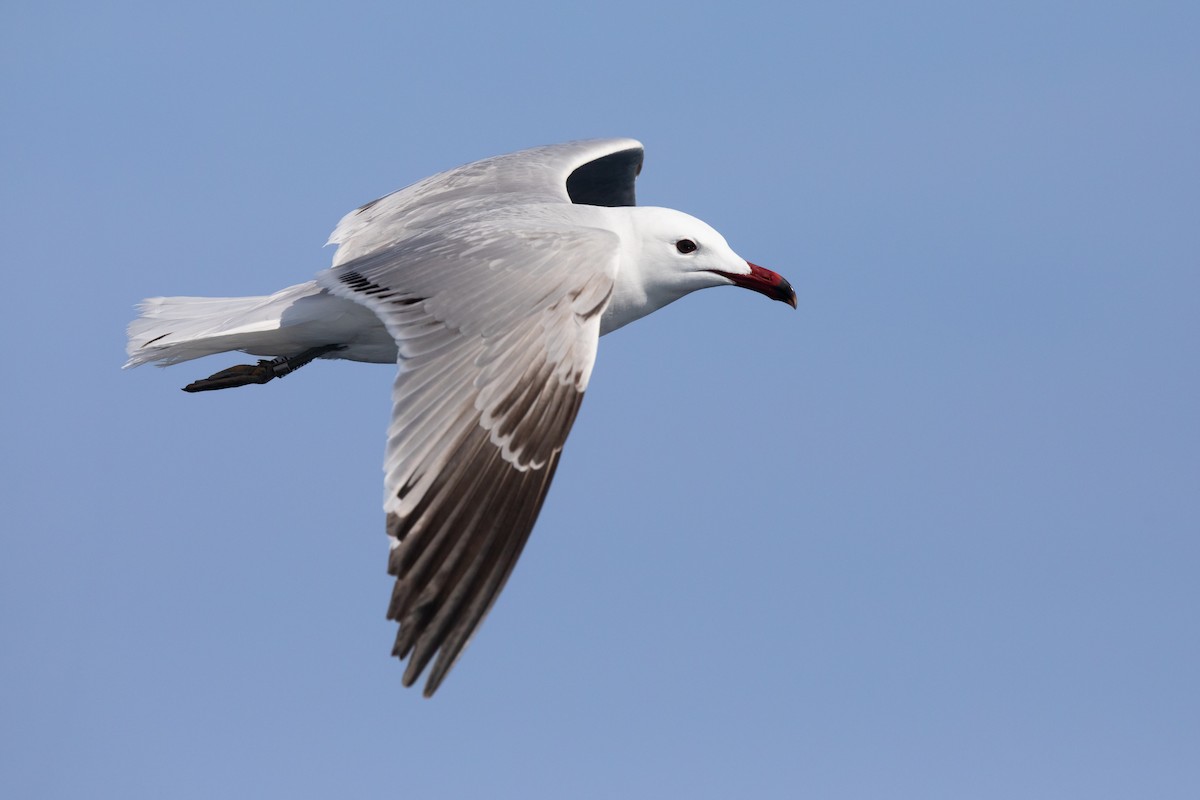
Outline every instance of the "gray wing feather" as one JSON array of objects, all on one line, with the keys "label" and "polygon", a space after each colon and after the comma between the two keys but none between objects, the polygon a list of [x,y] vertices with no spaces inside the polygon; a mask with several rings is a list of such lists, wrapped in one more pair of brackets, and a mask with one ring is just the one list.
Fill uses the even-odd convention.
[{"label": "gray wing feather", "polygon": [[394,540],[388,570],[397,578],[387,616],[400,622],[394,654],[409,659],[403,679],[410,686],[436,656],[424,693],[434,692],[492,606],[528,539],[589,380],[598,341],[600,316],[611,295],[617,264],[618,236],[605,230],[557,225],[526,226],[483,220],[463,226],[419,233],[376,253],[339,264],[317,278],[327,290],[373,309],[397,341],[401,370],[393,388],[393,411],[384,466],[387,531]]},{"label": "gray wing feather", "polygon": [[534,204],[634,205],[634,182],[643,160],[643,146],[635,139],[617,138],[579,141],[533,148],[470,163],[425,179],[362,206],[343,217],[328,240],[340,245],[333,265],[361,257],[418,231],[442,225],[449,219],[459,220],[478,210]]}]

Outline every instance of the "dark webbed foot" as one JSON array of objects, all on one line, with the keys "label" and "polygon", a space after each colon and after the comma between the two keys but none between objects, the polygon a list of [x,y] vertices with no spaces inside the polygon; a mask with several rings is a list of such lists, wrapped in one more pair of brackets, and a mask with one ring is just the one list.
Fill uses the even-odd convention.
[{"label": "dark webbed foot", "polygon": [[268,360],[259,360],[256,365],[238,365],[221,371],[183,387],[183,391],[196,392],[232,388],[252,384],[264,384],[276,378],[281,378],[308,364],[316,358],[333,351],[343,349],[345,345],[327,345],[310,349],[291,357],[279,357]]},{"label": "dark webbed foot", "polygon": [[230,388],[251,384],[263,384],[277,377],[271,368],[272,360],[260,360],[257,365],[238,365],[218,372],[207,378],[196,381],[184,387],[182,391],[191,392],[196,392]]}]

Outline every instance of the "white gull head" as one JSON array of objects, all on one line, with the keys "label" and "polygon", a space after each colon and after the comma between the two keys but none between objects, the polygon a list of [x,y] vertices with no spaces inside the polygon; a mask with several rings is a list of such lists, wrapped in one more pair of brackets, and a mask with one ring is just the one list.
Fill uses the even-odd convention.
[{"label": "white gull head", "polygon": [[739,285],[796,307],[796,297],[790,283],[777,273],[751,263],[734,252],[722,235],[708,224],[684,212],[661,207],[630,207],[609,210],[623,219],[621,258],[612,298],[601,320],[601,335],[613,331],[697,290],[714,286]]}]

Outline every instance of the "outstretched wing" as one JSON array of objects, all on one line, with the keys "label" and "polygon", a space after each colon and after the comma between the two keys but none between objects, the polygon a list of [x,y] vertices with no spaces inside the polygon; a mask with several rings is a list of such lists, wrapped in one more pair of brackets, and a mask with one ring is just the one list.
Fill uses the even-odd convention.
[{"label": "outstretched wing", "polygon": [[635,206],[635,181],[643,161],[643,146],[636,140],[623,138],[588,140],[538,147],[478,161],[438,174],[366,204],[343,217],[328,241],[340,245],[334,261],[335,266],[368,254],[418,232],[469,216],[476,211],[532,204],[577,204],[607,206]]},{"label": "outstretched wing", "polygon": [[325,289],[373,309],[397,341],[401,370],[393,389],[393,410],[384,465],[387,532],[393,539],[388,570],[397,577],[388,616],[400,623],[394,654],[409,661],[402,681],[410,686],[436,655],[424,692],[432,695],[495,601],[530,534],[588,382],[596,354],[600,317],[610,298],[617,267],[618,236],[608,231],[562,225],[479,221],[466,226],[426,231],[373,254],[344,262],[318,276]]}]

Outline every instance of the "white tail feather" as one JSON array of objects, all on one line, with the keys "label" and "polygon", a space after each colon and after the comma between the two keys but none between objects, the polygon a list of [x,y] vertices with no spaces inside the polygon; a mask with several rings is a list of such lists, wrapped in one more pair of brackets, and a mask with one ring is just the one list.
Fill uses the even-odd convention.
[{"label": "white tail feather", "polygon": [[276,347],[286,346],[279,335],[283,316],[300,298],[321,292],[314,282],[288,288],[269,296],[222,298],[188,297],[166,297],[148,298],[139,304],[140,316],[129,325],[126,368],[153,362],[165,366],[217,353],[237,350],[272,356]]},{"label": "white tail feather", "polygon": [[243,317],[262,303],[263,297],[233,298],[159,297],[145,299],[139,306],[140,316],[128,326],[127,360],[126,368],[156,361],[163,366],[237,348],[237,344],[227,344],[228,336],[225,331],[237,319]]},{"label": "white tail feather", "polygon": [[145,299],[139,306],[140,316],[129,325],[126,368],[150,363],[166,366],[222,352],[239,351],[262,356],[293,356],[311,348],[341,343],[350,346],[327,357],[395,363],[395,344],[373,312],[357,303],[330,295],[314,281],[293,286],[268,296],[224,298],[186,297],[161,297]]}]

